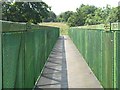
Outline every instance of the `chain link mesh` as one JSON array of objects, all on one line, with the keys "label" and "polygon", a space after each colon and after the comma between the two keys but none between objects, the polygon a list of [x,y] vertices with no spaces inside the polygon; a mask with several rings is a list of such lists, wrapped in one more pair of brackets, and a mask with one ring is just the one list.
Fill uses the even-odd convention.
[{"label": "chain link mesh", "polygon": [[4,30],[6,31],[2,33],[2,44],[3,48],[2,53],[3,59],[2,57],[3,65],[3,79],[2,83],[3,87],[1,88],[33,88],[38,77],[42,72],[42,70],[53,47],[57,40],[59,36],[59,29],[57,28],[51,27],[47,27],[41,26],[40,28],[38,25],[36,30],[34,26],[34,28],[26,31],[10,31]]},{"label": "chain link mesh", "polygon": [[[85,59],[87,63],[98,79],[101,83],[104,88],[118,88],[120,85],[120,69],[119,71],[120,65],[120,54],[119,56],[120,48],[120,44],[119,46],[120,40],[120,31],[116,30],[118,31],[105,31],[101,29],[93,29],[95,30],[90,29],[86,28],[88,29],[83,28],[71,27],[69,31],[69,35],[72,40],[82,55]],[[116,59],[114,58],[115,56],[116,54]],[[115,33],[117,33],[116,37],[115,34]],[[115,64],[116,63],[118,64]]]}]

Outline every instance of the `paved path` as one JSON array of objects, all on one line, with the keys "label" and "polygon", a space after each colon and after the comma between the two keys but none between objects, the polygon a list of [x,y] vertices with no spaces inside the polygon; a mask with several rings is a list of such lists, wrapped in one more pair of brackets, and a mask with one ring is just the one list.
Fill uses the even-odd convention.
[{"label": "paved path", "polygon": [[90,69],[81,55],[73,43],[68,36],[61,36],[58,40],[50,55],[47,63],[43,72],[43,73],[36,86],[36,88],[68,88],[101,88],[101,86],[100,84]]}]

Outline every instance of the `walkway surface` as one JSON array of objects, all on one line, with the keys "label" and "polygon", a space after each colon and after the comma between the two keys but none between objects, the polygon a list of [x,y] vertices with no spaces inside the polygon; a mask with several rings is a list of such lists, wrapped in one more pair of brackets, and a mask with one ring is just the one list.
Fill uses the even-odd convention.
[{"label": "walkway surface", "polygon": [[45,66],[45,68],[40,79],[39,79],[37,83],[36,88],[42,88],[40,89],[47,88],[102,88],[102,87],[99,82],[94,75],[85,61],[73,43],[68,36],[61,36],[58,40],[49,57],[48,61]]}]

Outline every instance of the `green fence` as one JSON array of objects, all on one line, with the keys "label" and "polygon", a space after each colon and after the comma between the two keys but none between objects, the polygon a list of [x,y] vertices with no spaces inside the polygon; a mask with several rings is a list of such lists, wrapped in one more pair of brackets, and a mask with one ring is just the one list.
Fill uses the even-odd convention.
[{"label": "green fence", "polygon": [[69,35],[72,40],[80,52],[83,56],[86,61],[98,79],[101,83],[101,85],[105,88],[120,88],[120,69],[119,71],[120,65],[120,32],[120,28],[116,30],[116,28],[112,30],[106,30],[108,31],[101,29],[94,29],[84,28],[85,26],[83,27],[74,27],[70,28],[69,33]]},{"label": "green fence", "polygon": [[[0,90],[2,89],[2,58],[1,51],[2,53],[1,47],[1,43],[0,44]],[[2,33],[1,35],[2,25],[2,24],[0,24],[0,37],[1,37]],[[0,42],[1,42],[1,38],[0,38]]]},{"label": "green fence", "polygon": [[[2,72],[2,83],[0,81],[0,85],[3,85],[0,88],[33,88],[39,75],[41,74],[48,57],[55,43],[59,36],[59,28],[43,26],[35,25],[31,25],[19,23],[5,22],[6,21],[2,22],[2,43],[2,71],[1,70],[0,72]],[[1,62],[0,64],[1,65]],[[1,69],[1,66],[0,67]]]}]

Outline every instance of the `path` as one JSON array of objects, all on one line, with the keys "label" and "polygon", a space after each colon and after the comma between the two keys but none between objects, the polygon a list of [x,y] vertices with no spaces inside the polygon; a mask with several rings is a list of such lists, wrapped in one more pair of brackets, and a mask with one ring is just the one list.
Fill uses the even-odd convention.
[{"label": "path", "polygon": [[101,86],[99,82],[94,75],[85,61],[73,43],[68,36],[61,36],[58,40],[50,55],[47,63],[43,72],[42,76],[38,81],[36,88],[101,88]]}]

